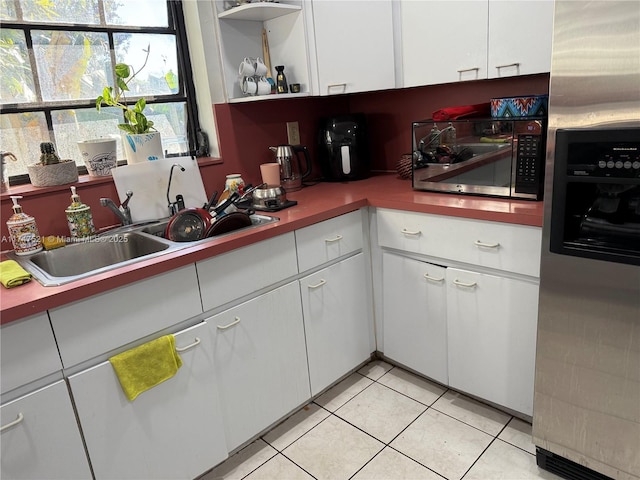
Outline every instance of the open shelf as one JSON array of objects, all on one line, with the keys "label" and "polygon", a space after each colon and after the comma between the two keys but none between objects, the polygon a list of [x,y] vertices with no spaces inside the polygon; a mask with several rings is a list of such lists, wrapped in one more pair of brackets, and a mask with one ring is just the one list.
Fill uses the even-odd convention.
[{"label": "open shelf", "polygon": [[266,21],[301,10],[301,6],[268,2],[250,3],[235,7],[218,14],[218,19],[248,20],[251,21]]},{"label": "open shelf", "polygon": [[309,97],[311,93],[307,92],[301,92],[299,93],[277,94],[272,94],[251,96],[241,97],[229,99],[228,103],[242,103],[258,101],[267,100],[283,99],[294,98]]}]

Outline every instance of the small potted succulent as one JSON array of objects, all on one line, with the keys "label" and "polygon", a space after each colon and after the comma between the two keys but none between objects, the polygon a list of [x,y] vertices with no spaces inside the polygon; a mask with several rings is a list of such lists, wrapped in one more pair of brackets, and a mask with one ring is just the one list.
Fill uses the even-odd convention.
[{"label": "small potted succulent", "polygon": [[152,160],[163,159],[163,154],[160,134],[154,127],[154,122],[148,119],[144,113],[146,102],[144,98],[140,98],[134,105],[130,106],[126,101],[125,93],[130,91],[129,84],[146,66],[150,52],[150,45],[145,49],[146,55],[145,62],[137,72],[127,64],[119,63],[115,66],[116,85],[104,87],[102,95],[96,98],[95,104],[98,112],[104,106],[120,108],[124,113],[125,122],[117,125],[122,132],[123,143],[126,157],[129,164]]},{"label": "small potted succulent", "polygon": [[61,185],[78,181],[78,172],[76,163],[70,159],[61,160],[55,152],[54,144],[50,142],[42,142],[40,145],[41,154],[39,163],[26,166],[32,184],[37,187]]}]

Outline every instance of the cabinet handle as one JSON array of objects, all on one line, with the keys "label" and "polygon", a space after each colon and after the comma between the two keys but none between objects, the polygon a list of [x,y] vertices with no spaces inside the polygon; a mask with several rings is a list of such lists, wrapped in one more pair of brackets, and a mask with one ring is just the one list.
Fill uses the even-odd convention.
[{"label": "cabinet handle", "polygon": [[345,82],[343,83],[341,83],[327,84],[327,90],[328,94],[329,92],[332,88],[342,87],[343,93],[347,93],[346,92],[347,83]]},{"label": "cabinet handle", "polygon": [[343,237],[340,235],[336,235],[336,237],[332,239],[325,239],[326,244],[327,243],[332,243],[341,240]]},{"label": "cabinet handle", "polygon": [[457,70],[458,73],[461,73],[473,71],[479,71],[479,67],[474,67],[470,68],[462,69]]},{"label": "cabinet handle", "polygon": [[421,230],[413,231],[408,230],[405,228],[404,227],[401,231],[402,234],[407,235],[416,236],[421,234]]},{"label": "cabinet handle", "polygon": [[22,422],[24,418],[22,412],[19,412],[17,416],[16,420],[13,421],[7,424],[0,427],[0,432],[4,431],[4,430],[16,425]]},{"label": "cabinet handle", "polygon": [[314,285],[308,285],[308,288],[311,289],[315,289],[320,287],[325,284],[326,284],[326,281],[323,279],[321,279],[319,283]]},{"label": "cabinet handle", "polygon": [[435,277],[431,276],[427,273],[425,273],[424,276],[424,278],[431,281],[440,282],[444,281],[444,277]]},{"label": "cabinet handle", "polygon": [[494,68],[498,69],[510,67],[518,67],[519,69],[520,64],[519,62],[515,62],[513,63],[501,65],[498,65]]},{"label": "cabinet handle", "polygon": [[183,352],[192,348],[200,344],[200,339],[197,337],[196,336],[194,342],[184,347],[177,347],[174,349],[178,352]]},{"label": "cabinet handle", "polygon": [[217,325],[217,328],[221,330],[225,330],[241,322],[239,317],[235,317],[235,320],[232,322],[224,326]]},{"label": "cabinet handle", "polygon": [[475,245],[479,247],[494,248],[498,248],[500,245],[500,243],[486,243],[479,241],[481,240],[476,240],[474,243]]},{"label": "cabinet handle", "polygon": [[477,286],[477,284],[476,282],[468,283],[461,282],[457,279],[454,279],[453,283],[456,285],[464,287],[472,288]]}]

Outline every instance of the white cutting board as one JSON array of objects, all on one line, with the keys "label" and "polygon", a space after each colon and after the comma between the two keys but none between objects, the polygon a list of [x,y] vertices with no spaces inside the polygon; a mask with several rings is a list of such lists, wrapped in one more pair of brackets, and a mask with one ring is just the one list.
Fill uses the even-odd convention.
[{"label": "white cutting board", "polygon": [[172,165],[177,164],[185,168],[184,172],[178,167],[174,167],[173,172],[169,197],[173,203],[176,199],[176,195],[180,194],[184,196],[185,207],[202,207],[207,201],[206,193],[196,159],[188,157],[173,157],[118,167],[111,171],[121,204],[126,198],[126,192],[130,189],[133,193],[129,205],[133,222],[151,220],[169,217],[171,213],[168,207],[167,192],[170,172]]}]

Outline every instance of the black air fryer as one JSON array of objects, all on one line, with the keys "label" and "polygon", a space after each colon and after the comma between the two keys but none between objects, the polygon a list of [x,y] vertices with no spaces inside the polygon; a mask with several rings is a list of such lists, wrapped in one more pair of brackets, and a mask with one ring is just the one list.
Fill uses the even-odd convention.
[{"label": "black air fryer", "polygon": [[322,119],[320,123],[318,138],[319,153],[318,157],[324,181],[338,181],[355,180],[367,178],[370,172],[370,163],[369,142],[364,114],[348,114]]}]

